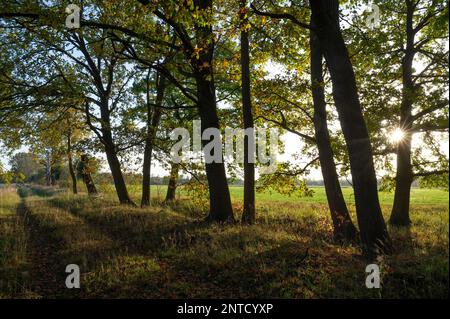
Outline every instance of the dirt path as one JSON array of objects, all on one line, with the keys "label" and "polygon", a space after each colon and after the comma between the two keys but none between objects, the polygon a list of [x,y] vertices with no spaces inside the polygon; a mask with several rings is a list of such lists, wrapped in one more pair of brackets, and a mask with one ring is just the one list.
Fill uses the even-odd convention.
[{"label": "dirt path", "polygon": [[22,220],[27,230],[29,241],[27,247],[27,258],[30,264],[28,276],[28,283],[27,285],[38,298],[52,299],[57,297],[61,297],[65,289],[65,274],[63,269],[59,266],[57,255],[57,251],[61,249],[61,243],[55,242],[50,240],[39,226],[36,221],[30,213],[27,208],[25,199],[23,198],[17,209],[17,213]]}]

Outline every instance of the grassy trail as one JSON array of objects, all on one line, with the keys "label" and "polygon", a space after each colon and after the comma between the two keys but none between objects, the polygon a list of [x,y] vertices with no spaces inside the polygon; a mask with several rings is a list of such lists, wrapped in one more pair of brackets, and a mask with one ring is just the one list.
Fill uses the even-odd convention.
[{"label": "grassy trail", "polygon": [[[26,228],[28,241],[27,243],[28,279],[29,290],[27,294],[33,298],[69,298],[82,297],[83,293],[81,290],[70,290],[65,287],[65,279],[67,275],[65,271],[66,265],[75,263],[87,269],[87,263],[93,264],[102,255],[107,254],[107,246],[113,242],[101,233],[85,224],[84,220],[73,216],[65,210],[55,208],[48,202],[50,194],[46,194],[43,190],[22,186],[19,190],[21,201],[17,209],[17,213]],[[96,246],[101,241],[101,245]]]},{"label": "grassy trail", "polygon": [[28,271],[29,263],[27,259],[27,253],[28,235],[23,221],[17,213],[17,210],[20,204],[20,199],[14,188],[9,187],[0,189],[0,299],[12,296],[19,297],[27,295],[28,287],[27,281],[29,273]]},{"label": "grassy trail", "polygon": [[57,267],[57,257],[55,253],[59,248],[60,243],[53,241],[46,236],[45,229],[41,229],[28,210],[23,198],[17,209],[17,214],[27,228],[27,235],[28,239],[27,250],[27,259],[30,266],[26,276],[29,277],[30,294],[37,298],[44,296],[47,298],[53,298],[57,296],[56,292],[61,289],[62,277]]}]

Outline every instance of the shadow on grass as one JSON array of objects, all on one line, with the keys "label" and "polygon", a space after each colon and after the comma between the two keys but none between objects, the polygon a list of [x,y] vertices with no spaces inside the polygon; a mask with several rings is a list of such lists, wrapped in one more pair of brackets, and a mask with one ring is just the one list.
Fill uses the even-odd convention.
[{"label": "shadow on grass", "polygon": [[18,184],[17,189],[18,193],[21,198],[24,198],[32,196],[36,196],[46,198],[48,198],[64,192],[66,190],[59,189],[49,186],[36,185],[28,184]]},{"label": "shadow on grass", "polygon": [[118,205],[105,208],[91,207],[83,205],[79,205],[73,206],[69,203],[57,198],[53,198],[48,201],[52,206],[65,209],[73,215],[83,219],[92,226],[107,234],[116,241],[117,241],[131,253],[145,253],[154,252],[164,248],[170,242],[180,248],[186,247],[194,243],[196,238],[190,235],[193,232],[205,230],[205,235],[207,235],[208,224],[185,216],[177,213],[171,210],[159,207],[143,209],[127,207]]},{"label": "shadow on grass", "polygon": [[85,287],[78,289],[68,289],[65,285],[66,276],[65,269],[68,264],[77,264],[80,268],[82,274],[86,274],[107,262],[120,251],[109,238],[92,230],[80,220],[70,217],[71,215],[60,210],[54,210],[46,205],[47,201],[43,201],[32,197],[35,193],[30,187],[22,186],[17,190],[22,199],[17,209],[17,213],[26,227],[28,235],[27,256],[29,263],[29,272],[26,284],[36,298],[79,298],[86,295]]}]

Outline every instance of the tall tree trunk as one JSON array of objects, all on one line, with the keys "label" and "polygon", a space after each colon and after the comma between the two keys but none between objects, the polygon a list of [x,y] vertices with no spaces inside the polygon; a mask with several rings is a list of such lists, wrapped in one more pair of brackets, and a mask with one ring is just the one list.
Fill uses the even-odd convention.
[{"label": "tall tree trunk", "polygon": [[147,78],[147,137],[145,143],[144,155],[143,170],[142,194],[141,205],[143,207],[150,205],[150,192],[151,164],[153,148],[153,145],[157,130],[162,114],[162,109],[157,106],[162,106],[166,84],[166,79],[158,73],[156,82],[157,92],[155,103],[155,107],[151,107],[149,92],[149,78]]},{"label": "tall tree trunk", "polygon": [[69,132],[67,136],[67,156],[68,160],[69,172],[71,177],[72,183],[72,188],[73,194],[77,194],[78,193],[77,186],[77,180],[73,164],[72,152],[71,139],[71,133]]},{"label": "tall tree trunk", "polygon": [[[207,221],[222,222],[234,221],[233,211],[231,204],[231,199],[228,186],[223,158],[223,155],[220,163],[205,163],[209,190],[210,206],[209,216],[207,217]],[[197,89],[201,122],[201,129],[202,133],[209,128],[215,128],[219,129],[219,123],[217,114],[214,82],[206,80],[201,75],[197,77]],[[212,139],[208,140],[202,140],[203,146],[207,145]]]},{"label": "tall tree trunk", "polygon": [[173,163],[171,167],[171,169],[168,186],[165,201],[167,203],[175,200],[176,191],[177,187],[177,183],[179,174],[179,164]]},{"label": "tall tree trunk", "polygon": [[[215,47],[213,30],[211,25],[199,24],[195,26],[198,45],[199,49],[198,58],[195,56],[190,57],[195,76],[197,91],[198,105],[201,122],[201,129],[202,133],[209,128],[220,128],[219,124],[214,77],[213,66],[214,47]],[[222,162],[218,163],[214,162],[205,164],[209,190],[210,202],[210,212],[206,220],[216,222],[225,222],[234,221],[234,217],[223,157],[221,153]],[[212,16],[212,0],[196,0],[195,3],[197,7],[205,12],[209,11]],[[201,140],[204,146],[213,140],[209,140]]]},{"label": "tall tree trunk", "polygon": [[414,47],[413,15],[414,11],[413,4],[407,0],[406,39],[406,44],[405,55],[402,61],[402,80],[403,84],[402,91],[402,99],[400,111],[400,128],[403,132],[404,136],[402,140],[398,142],[397,149],[397,162],[396,183],[393,207],[390,218],[390,224],[398,226],[408,226],[411,222],[409,217],[410,195],[411,185],[413,181],[413,175],[411,161],[411,143],[412,135],[411,131],[413,123],[412,118],[412,110],[414,95],[414,86],[412,77],[413,71]]},{"label": "tall tree trunk", "polygon": [[46,180],[46,186],[51,186],[52,178],[52,174],[51,159],[51,155],[50,151],[46,151],[45,166],[46,176],[45,174]]},{"label": "tall tree trunk", "polygon": [[135,205],[129,196],[125,181],[122,173],[121,166],[120,162],[115,151],[112,146],[106,146],[105,149],[107,159],[111,172],[114,182],[114,184],[119,201],[122,204]]},{"label": "tall tree trunk", "polygon": [[367,128],[363,116],[358,94],[354,72],[339,25],[338,10],[339,4],[337,0],[312,0],[310,4],[312,12],[312,21],[327,63],[333,85],[333,95],[348,151],[354,188],[356,207],[362,247],[364,255],[370,260],[381,253],[387,253],[391,251],[391,243],[378,199],[377,181],[373,161],[372,149]]},{"label": "tall tree trunk", "polygon": [[101,105],[100,110],[102,123],[101,121],[102,143],[103,143],[107,159],[113,179],[117,195],[120,203],[122,204],[135,206],[134,202],[130,198],[127,188],[123,175],[121,165],[117,155],[117,152],[112,133],[111,128],[110,112],[108,102],[108,96],[101,96]]},{"label": "tall tree trunk", "polygon": [[345,240],[355,240],[358,234],[349,214],[342,192],[337,173],[333,155],[327,123],[326,106],[323,83],[323,55],[317,37],[312,31],[310,37],[311,63],[311,79],[314,110],[314,118],[315,134],[319,155],[319,159],[329,207],[334,227],[334,239],[338,241]]},{"label": "tall tree trunk", "polygon": [[51,171],[50,176],[51,186],[55,186],[56,185],[56,181],[55,172],[53,166],[50,167],[50,173]]},{"label": "tall tree trunk", "polygon": [[[254,128],[251,99],[250,68],[249,41],[247,28],[248,20],[247,16],[248,12],[247,4],[247,0],[241,0],[241,9],[240,13],[241,17],[241,62],[242,84],[242,103],[244,127],[245,129]],[[254,159],[250,160],[249,155],[249,149],[253,150],[255,148],[248,146],[250,142],[246,134],[244,141],[244,203],[242,219],[242,223],[253,224],[255,221],[255,174]]]},{"label": "tall tree trunk", "polygon": [[84,154],[82,155],[81,156],[79,166],[79,170],[81,174],[89,196],[94,196],[98,194],[96,187],[92,178],[89,164],[89,160],[88,155]]},{"label": "tall tree trunk", "polygon": [[409,215],[410,199],[410,194],[413,178],[411,166],[411,137],[406,135],[397,147],[397,164],[396,181],[394,201],[389,223],[396,226],[407,226],[411,223]]},{"label": "tall tree trunk", "polygon": [[47,175],[46,173],[46,186],[51,186],[51,178],[50,174]]}]

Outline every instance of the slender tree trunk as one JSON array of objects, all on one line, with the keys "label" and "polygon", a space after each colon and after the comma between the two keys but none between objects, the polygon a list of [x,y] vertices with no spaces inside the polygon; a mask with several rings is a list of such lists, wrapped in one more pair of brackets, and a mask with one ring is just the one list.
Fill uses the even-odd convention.
[{"label": "slender tree trunk", "polygon": [[175,200],[176,191],[177,187],[177,182],[179,174],[179,164],[172,163],[169,181],[166,195],[165,202],[167,203]]},{"label": "slender tree trunk", "polygon": [[121,165],[117,155],[117,150],[113,138],[111,130],[111,126],[110,113],[107,96],[101,96],[101,105],[100,110],[102,123],[101,121],[102,143],[103,143],[107,159],[113,179],[117,195],[120,203],[122,204],[135,206],[134,202],[130,198],[127,188],[123,175]]},{"label": "slender tree trunk", "polygon": [[[247,13],[247,0],[241,0],[241,61],[242,83],[242,103],[244,127],[245,129],[254,128],[251,99],[250,68],[249,41],[247,27],[248,22]],[[244,205],[242,219],[242,223],[253,224],[255,221],[255,174],[254,159],[249,159],[249,150],[253,150],[255,148],[249,145],[250,142],[246,134],[244,142]]]},{"label": "slender tree trunk", "polygon": [[[213,67],[214,45],[215,47],[213,30],[211,25],[195,25],[198,46],[200,50],[198,57],[190,57],[194,71],[197,89],[197,93],[199,112],[201,120],[201,129],[202,133],[209,128],[220,128],[219,124],[214,77]],[[222,161],[219,163],[214,162],[205,164],[209,190],[210,202],[210,212],[206,220],[216,222],[225,222],[234,221],[234,217],[223,158],[223,154],[221,154]],[[196,0],[196,6],[205,12],[212,11],[212,0]],[[202,140],[203,146],[207,145],[211,140]]]},{"label": "slender tree trunk", "polygon": [[71,141],[71,133],[68,133],[67,140],[67,156],[68,160],[69,172],[71,177],[72,183],[72,188],[73,194],[77,194],[78,193],[77,186],[77,180],[73,164],[72,152]]},{"label": "slender tree trunk", "polygon": [[411,223],[409,215],[410,199],[410,194],[413,177],[411,167],[411,138],[406,136],[405,135],[404,141],[400,142],[397,148],[397,164],[396,183],[393,207],[389,221],[390,224],[397,226],[407,226]]},{"label": "slender tree trunk", "polygon": [[[209,190],[210,204],[210,212],[207,221],[222,222],[234,221],[233,211],[231,204],[231,199],[228,186],[223,158],[223,155],[220,163],[205,163]],[[217,114],[215,92],[214,81],[205,80],[201,74],[197,79],[197,90],[198,94],[201,123],[201,128],[202,134],[208,128],[215,128],[219,129],[219,123]],[[202,140],[203,146],[207,145],[212,139],[210,140]]]},{"label": "slender tree trunk", "polygon": [[405,55],[402,61],[402,80],[403,84],[402,93],[402,101],[400,111],[400,129],[404,132],[404,136],[402,140],[398,142],[397,149],[397,162],[396,183],[393,207],[389,221],[391,225],[402,226],[407,226],[411,223],[409,215],[410,197],[411,185],[413,181],[413,175],[411,161],[411,143],[412,135],[411,131],[413,123],[412,118],[412,111],[414,90],[414,86],[412,78],[413,71],[414,47],[413,14],[414,13],[413,4],[407,1],[406,38],[406,46]]},{"label": "slender tree trunk", "polygon": [[120,204],[135,205],[129,196],[125,181],[122,173],[121,166],[120,162],[114,149],[110,146],[104,148],[105,150],[107,159],[111,172],[113,178],[116,191]]},{"label": "slender tree trunk", "polygon": [[51,167],[50,170],[50,176],[51,186],[55,186],[56,184],[56,180],[55,173],[53,167]]},{"label": "slender tree trunk", "polygon": [[363,116],[358,94],[354,72],[339,26],[338,9],[338,0],[312,0],[310,4],[312,12],[312,21],[329,69],[333,86],[333,94],[342,129],[348,150],[355,195],[355,200],[363,252],[369,260],[382,253],[387,253],[391,251],[391,243],[378,199],[377,181],[373,161],[372,149],[367,128]]},{"label": "slender tree trunk", "polygon": [[120,162],[115,151],[114,146],[108,143],[110,145],[105,146],[105,151],[107,159],[113,179],[117,195],[120,203],[130,205],[135,205],[129,196],[125,181],[122,173],[121,166]]},{"label": "slender tree trunk", "polygon": [[319,157],[328,203],[330,210],[334,228],[334,237],[336,241],[347,240],[355,240],[358,234],[349,214],[342,192],[337,173],[327,125],[326,106],[323,83],[323,56],[317,36],[311,31],[310,47],[311,53],[311,78],[314,109],[314,117],[315,135],[319,153]]},{"label": "slender tree trunk", "polygon": [[51,158],[51,154],[48,150],[46,153],[45,163],[46,177],[46,186],[51,186],[52,179],[52,175]]},{"label": "slender tree trunk", "polygon": [[158,73],[156,84],[157,90],[157,94],[155,102],[155,106],[152,113],[152,107],[150,106],[149,87],[149,80],[147,77],[147,137],[145,143],[144,155],[143,172],[142,194],[141,205],[142,207],[150,205],[150,192],[151,164],[153,148],[153,145],[157,130],[161,117],[162,113],[162,109],[157,106],[161,106],[163,101],[166,84],[165,78]]},{"label": "slender tree trunk", "polygon": [[83,181],[86,187],[89,196],[94,196],[98,194],[96,187],[92,178],[89,163],[89,159],[87,155],[83,154],[81,156],[79,169],[83,178]]}]

